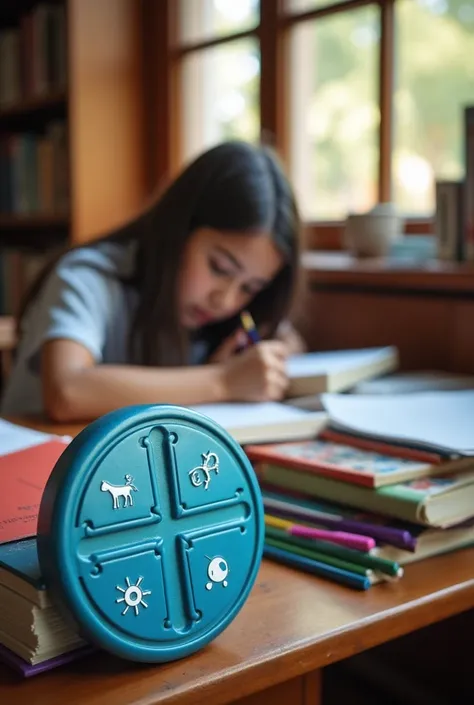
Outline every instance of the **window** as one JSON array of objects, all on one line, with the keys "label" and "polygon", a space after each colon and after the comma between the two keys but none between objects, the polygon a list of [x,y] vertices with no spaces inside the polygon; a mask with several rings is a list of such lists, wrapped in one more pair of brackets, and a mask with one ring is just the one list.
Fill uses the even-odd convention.
[{"label": "window", "polygon": [[185,43],[194,43],[239,32],[256,28],[259,22],[259,0],[179,0],[179,41]]},{"label": "window", "polygon": [[183,159],[187,161],[205,149],[226,139],[239,138],[254,142],[259,136],[259,83],[260,61],[258,42],[253,38],[245,38],[195,52],[191,52],[184,57],[181,75],[182,108],[181,125],[181,142]]},{"label": "window", "polygon": [[257,141],[260,135],[260,116],[259,99],[260,77],[260,46],[256,34],[259,24],[259,0],[180,0],[175,22],[177,29],[173,48],[179,54],[177,89],[179,108],[179,133],[177,137],[179,160],[186,163],[202,151],[226,139],[239,138],[249,141]]},{"label": "window", "polygon": [[172,76],[173,100],[164,101],[166,141],[176,147],[169,151],[168,170],[172,171],[202,150],[228,137],[241,137],[248,140],[271,139],[284,158],[293,181],[305,221],[320,223],[340,222],[349,211],[364,211],[379,201],[394,200],[407,218],[431,220],[434,209],[434,179],[455,179],[463,176],[463,106],[474,103],[474,63],[468,59],[474,54],[474,4],[469,0],[182,0],[160,0],[166,28],[165,72]]},{"label": "window", "polygon": [[289,71],[291,78],[288,91],[290,114],[288,123],[290,171],[302,213],[306,220],[338,220],[345,217],[347,210],[362,211],[371,208],[377,199],[377,169],[379,113],[378,106],[379,23],[377,8],[372,5],[344,13],[328,14],[319,20],[298,23],[290,31]]},{"label": "window", "polygon": [[474,103],[474,64],[468,57],[474,56],[474,4],[472,0],[397,0],[395,7],[396,65],[394,99],[394,140],[392,161],[393,198],[403,211],[414,214],[425,214],[434,210],[434,179],[462,179],[464,174],[463,135],[463,106]]}]

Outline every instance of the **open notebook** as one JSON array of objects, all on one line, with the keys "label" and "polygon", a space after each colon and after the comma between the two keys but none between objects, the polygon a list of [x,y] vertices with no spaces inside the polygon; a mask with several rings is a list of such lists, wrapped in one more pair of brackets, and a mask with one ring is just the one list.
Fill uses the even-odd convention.
[{"label": "open notebook", "polygon": [[[398,364],[398,352],[396,348],[390,346],[385,347],[325,352],[317,352],[291,356],[287,362],[287,369],[290,380],[286,403],[269,402],[265,403],[227,403],[198,405],[194,407],[220,424],[241,444],[277,442],[313,438],[327,424],[327,414],[314,401],[314,396],[329,391],[342,391],[348,389],[358,382],[380,375],[396,368]],[[305,407],[304,400],[313,397],[313,401]]]},{"label": "open notebook", "polygon": [[287,364],[287,369],[290,381],[288,392],[288,397],[297,397],[328,392],[343,392],[358,383],[395,370],[398,366],[398,352],[395,346],[373,348],[316,352],[294,355],[289,358]]},{"label": "open notebook", "polygon": [[197,405],[191,408],[207,416],[222,426],[241,444],[270,442],[280,440],[296,440],[314,437],[326,424],[328,415],[324,412],[311,412],[299,409],[282,403],[272,402],[263,403],[226,403]]}]

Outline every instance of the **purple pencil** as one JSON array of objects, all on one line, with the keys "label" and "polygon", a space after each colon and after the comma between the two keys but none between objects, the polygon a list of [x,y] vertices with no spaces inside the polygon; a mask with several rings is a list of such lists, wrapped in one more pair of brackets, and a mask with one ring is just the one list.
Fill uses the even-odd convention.
[{"label": "purple pencil", "polygon": [[335,528],[342,531],[346,531],[366,535],[380,541],[408,551],[414,551],[416,547],[416,540],[408,531],[344,518],[337,515],[332,515],[322,511],[291,502],[271,497],[264,493],[263,498],[265,508],[275,513],[311,520],[320,525]]}]

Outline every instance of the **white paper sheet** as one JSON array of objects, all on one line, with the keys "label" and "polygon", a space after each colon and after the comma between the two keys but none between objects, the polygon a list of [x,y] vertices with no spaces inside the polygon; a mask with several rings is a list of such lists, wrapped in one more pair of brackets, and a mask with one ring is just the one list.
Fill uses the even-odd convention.
[{"label": "white paper sheet", "polygon": [[0,455],[4,455],[15,451],[25,449],[43,442],[51,438],[50,434],[31,429],[11,423],[3,419],[0,419]]},{"label": "white paper sheet", "polygon": [[280,424],[306,418],[309,412],[277,402],[266,402],[262,403],[234,403],[204,404],[191,407],[197,411],[209,417],[226,429],[233,428],[268,426],[275,424]]},{"label": "white paper sheet", "polygon": [[330,418],[330,423],[335,423],[346,430],[388,440],[412,442],[433,448],[463,455],[474,455],[474,390],[427,392],[398,395],[365,395],[323,394],[321,400]]}]

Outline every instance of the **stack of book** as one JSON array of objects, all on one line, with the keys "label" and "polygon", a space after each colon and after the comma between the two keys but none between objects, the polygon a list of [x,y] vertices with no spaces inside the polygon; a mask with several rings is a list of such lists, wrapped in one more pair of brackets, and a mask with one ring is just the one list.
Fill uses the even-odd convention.
[{"label": "stack of book", "polygon": [[30,676],[77,658],[81,655],[90,652],[92,648],[65,619],[49,596],[40,572],[35,538],[30,538],[0,545],[0,602],[3,608],[0,614],[0,660],[4,661],[26,676]]},{"label": "stack of book", "polygon": [[77,657],[90,648],[66,621],[51,600],[41,575],[36,546],[38,512],[45,484],[56,462],[70,441],[70,438],[36,431],[0,420],[0,474],[2,478],[2,491],[0,495],[0,615],[0,660],[9,664],[25,676],[30,676]]},{"label": "stack of book", "polygon": [[[282,403],[202,405],[197,409],[224,427],[245,449],[258,470],[265,508],[267,532],[265,551],[268,556],[364,590],[380,580],[400,579],[406,563],[474,543],[474,391],[387,395],[320,393],[325,390],[344,390],[364,379],[370,379],[396,366],[396,351],[391,348],[312,354],[292,359],[293,397]],[[0,604],[5,607],[0,614],[0,658],[28,676],[78,657],[91,649],[57,609],[43,582],[36,549],[37,516],[45,484],[55,463],[70,439],[22,428],[0,419],[0,471],[3,483],[0,498]],[[311,395],[309,404],[294,397],[302,393]],[[322,411],[306,411],[318,402]]]},{"label": "stack of book", "polygon": [[[41,576],[36,544],[37,519],[44,487],[53,467],[69,440],[23,428],[0,419],[0,472],[4,481],[0,498],[0,604],[5,607],[0,614],[0,660],[7,661],[24,675],[29,676],[76,658],[90,648],[56,607]],[[287,401],[280,403],[262,403],[204,404],[194,408],[219,423],[240,444],[271,442],[275,440],[300,440],[313,437],[326,425],[327,415],[324,411],[303,409]],[[398,362],[398,351],[392,347],[375,348],[296,355],[287,362],[291,383],[288,393],[292,397],[316,395],[324,391],[339,391],[347,389],[358,382],[394,369]]]},{"label": "stack of book", "polygon": [[326,427],[315,439],[296,442],[246,446],[246,451],[255,467],[261,484],[266,517],[266,556],[363,590],[382,580],[401,578],[406,564],[438,554],[474,544],[474,391],[467,390],[397,395],[323,395],[322,400],[330,418]]}]

